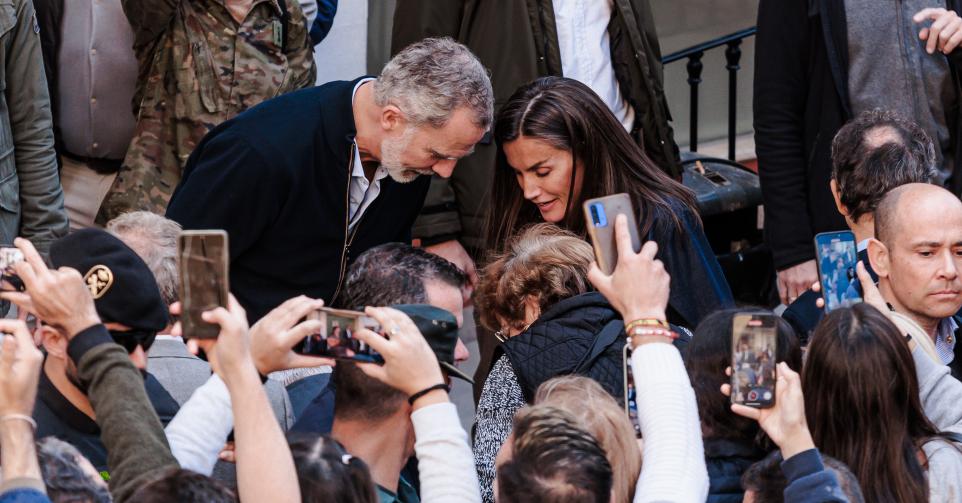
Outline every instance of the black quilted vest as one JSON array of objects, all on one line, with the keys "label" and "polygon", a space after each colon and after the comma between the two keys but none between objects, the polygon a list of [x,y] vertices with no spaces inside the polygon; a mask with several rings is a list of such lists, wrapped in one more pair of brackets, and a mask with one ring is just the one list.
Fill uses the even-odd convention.
[{"label": "black quilted vest", "polygon": [[[556,376],[571,374],[589,351],[595,337],[609,322],[619,320],[620,316],[599,292],[590,292],[561,301],[550,307],[523,333],[511,338],[499,347],[492,362],[497,360],[502,352],[507,356],[517,377],[526,401],[532,403],[537,386]],[[623,329],[618,335],[616,342],[610,345],[583,374],[597,381],[621,403],[623,399],[623,376],[622,351],[625,341]]]}]

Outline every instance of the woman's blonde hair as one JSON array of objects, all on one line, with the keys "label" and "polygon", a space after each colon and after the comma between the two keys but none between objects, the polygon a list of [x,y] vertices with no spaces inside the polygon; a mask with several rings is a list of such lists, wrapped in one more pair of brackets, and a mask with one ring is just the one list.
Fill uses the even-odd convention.
[{"label": "woman's blonde hair", "polygon": [[525,300],[530,296],[536,299],[542,312],[548,307],[561,300],[589,291],[591,287],[587,279],[587,271],[594,257],[592,247],[581,238],[552,224],[541,223],[526,227],[508,241],[503,252],[492,257],[490,263],[483,269],[475,301],[478,307],[482,325],[491,330],[501,330],[501,319],[519,329],[525,317]]},{"label": "woman's blonde hair", "polygon": [[576,418],[587,431],[593,435],[605,452],[613,471],[612,501],[616,503],[632,502],[636,483],[640,473],[642,462],[642,455],[635,437],[634,429],[622,407],[618,405],[614,398],[595,381],[586,377],[574,375],[554,377],[540,385],[535,396],[534,403],[539,406],[546,405],[565,410]]}]

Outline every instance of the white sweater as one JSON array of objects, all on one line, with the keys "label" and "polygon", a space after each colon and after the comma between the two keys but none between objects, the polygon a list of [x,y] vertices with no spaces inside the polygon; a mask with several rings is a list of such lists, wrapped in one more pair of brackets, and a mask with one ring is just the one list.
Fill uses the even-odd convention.
[{"label": "white sweater", "polygon": [[694,391],[678,350],[670,344],[652,343],[640,346],[631,353],[639,420],[644,440],[642,469],[635,491],[634,503],[677,502],[703,503],[706,499],[709,487],[709,480],[705,463],[700,425]]},{"label": "white sweater", "polygon": [[422,503],[442,502],[447,503],[480,503],[481,499],[478,480],[471,449],[468,444],[467,434],[461,426],[455,405],[449,401],[424,407],[412,413],[411,418],[415,432],[415,452],[417,459]]},{"label": "white sweater", "polygon": [[197,389],[168,424],[165,431],[172,453],[182,468],[210,476],[228,436],[233,428],[233,419],[231,402],[229,392],[223,381],[215,374],[210,377],[206,383]]}]

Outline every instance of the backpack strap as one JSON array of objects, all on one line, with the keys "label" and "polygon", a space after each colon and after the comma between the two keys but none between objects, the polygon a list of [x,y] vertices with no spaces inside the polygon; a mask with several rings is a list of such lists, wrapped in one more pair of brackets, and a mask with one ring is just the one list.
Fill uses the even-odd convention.
[{"label": "backpack strap", "polygon": [[288,37],[288,29],[290,21],[290,12],[289,12],[286,0],[277,0],[281,11],[281,18],[282,32],[281,36],[282,40],[281,48],[283,53],[287,53]]},{"label": "backpack strap", "polygon": [[943,431],[939,433],[943,437],[957,444],[962,445],[962,434],[957,432],[949,431]]},{"label": "backpack strap", "polygon": [[624,322],[620,319],[615,319],[604,326],[604,327],[595,337],[591,346],[577,366],[574,368],[573,373],[578,374],[584,374],[594,363],[612,344],[616,343],[620,334],[624,328]]}]

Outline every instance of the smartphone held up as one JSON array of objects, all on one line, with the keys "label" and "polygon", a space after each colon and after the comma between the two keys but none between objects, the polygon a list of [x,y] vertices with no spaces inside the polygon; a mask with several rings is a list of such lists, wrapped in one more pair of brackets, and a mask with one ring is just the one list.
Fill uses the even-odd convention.
[{"label": "smartphone held up", "polygon": [[858,261],[857,248],[853,232],[848,231],[821,233],[815,236],[816,261],[822,294],[825,303],[824,308],[826,313],[841,307],[847,307],[862,302],[862,291],[856,272],[856,265]]},{"label": "smartphone held up", "polygon": [[327,357],[373,363],[384,363],[383,357],[368,345],[354,336],[355,331],[363,328],[379,333],[381,329],[377,321],[361,312],[326,308],[321,308],[307,316],[307,320],[316,320],[320,322],[320,329],[316,332],[307,336],[293,348],[294,352],[305,355]]},{"label": "smartphone held up", "polygon": [[760,408],[769,408],[775,404],[775,397],[777,338],[775,316],[770,314],[738,314],[733,319],[732,333],[731,382],[731,403]]},{"label": "smartphone held up", "polygon": [[585,214],[587,231],[592,243],[598,267],[606,274],[612,274],[617,264],[618,255],[615,228],[615,220],[618,214],[625,215],[634,253],[640,252],[642,244],[639,235],[633,206],[630,197],[624,193],[586,200],[583,206]]},{"label": "smartphone held up", "polygon": [[182,331],[185,338],[217,338],[220,327],[202,320],[202,313],[220,307],[228,307],[229,284],[228,286],[229,260],[228,236],[224,230],[193,230],[181,232],[178,241],[178,266],[180,285],[181,317]]},{"label": "smartphone held up", "polygon": [[24,284],[16,274],[14,270],[14,265],[25,260],[22,251],[15,247],[11,246],[0,246],[0,291],[24,291]]}]

